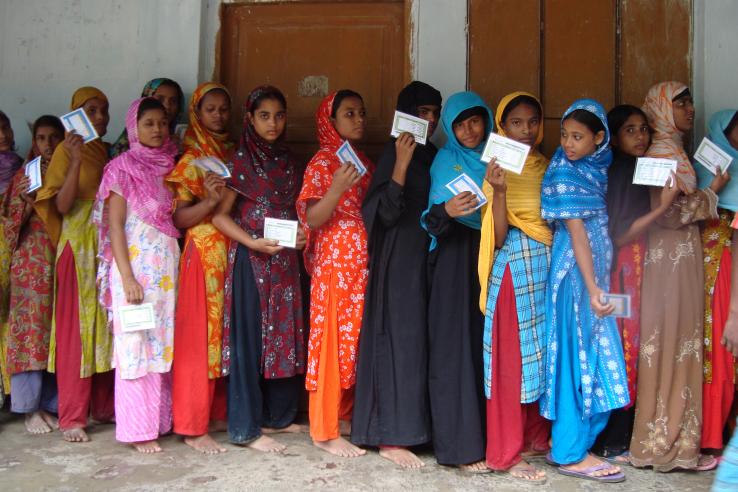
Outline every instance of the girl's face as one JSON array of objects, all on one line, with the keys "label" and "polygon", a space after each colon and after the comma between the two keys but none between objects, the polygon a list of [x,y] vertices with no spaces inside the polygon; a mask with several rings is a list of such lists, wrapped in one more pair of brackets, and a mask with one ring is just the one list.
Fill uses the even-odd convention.
[{"label": "girl's face", "polygon": [[143,113],[137,122],[137,130],[140,143],[147,147],[156,148],[161,147],[169,136],[169,131],[168,118],[166,112],[159,109],[150,109]]},{"label": "girl's face", "polygon": [[335,118],[331,118],[333,125],[337,132],[342,138],[351,142],[359,141],[363,138],[366,126],[366,110],[363,102],[360,98],[354,97],[346,97],[341,102],[336,112]]},{"label": "girl's face", "polygon": [[506,117],[505,121],[501,122],[501,126],[507,137],[532,147],[537,140],[540,129],[540,116],[537,108],[532,107],[528,104],[522,103],[511,110]]},{"label": "girl's face", "polygon": [[13,146],[14,140],[14,135],[10,122],[4,119],[0,119],[0,151],[6,152],[11,151]]},{"label": "girl's face", "polygon": [[108,111],[109,106],[107,102],[98,98],[91,98],[84,103],[82,107],[87,115],[99,136],[102,137],[107,133],[107,127],[110,119]]},{"label": "girl's face", "polygon": [[230,115],[230,100],[226,94],[219,90],[209,92],[201,99],[197,115],[206,129],[214,133],[225,133]]},{"label": "girl's face", "polygon": [[453,124],[453,132],[459,143],[464,147],[472,149],[477,147],[483,140],[485,136],[485,121],[483,117],[479,115],[475,115]]},{"label": "girl's face", "polygon": [[561,133],[560,144],[565,153],[567,158],[571,161],[576,161],[594,153],[599,145],[603,142],[605,136],[604,131],[600,131],[595,134],[585,125],[571,118],[567,118],[562,124]]},{"label": "girl's face", "polygon": [[650,129],[646,120],[641,114],[631,114],[614,137],[612,143],[615,148],[628,155],[636,157],[640,157],[644,156],[650,144]]},{"label": "girl's face", "polygon": [[286,126],[286,109],[279,100],[273,99],[265,99],[260,102],[258,107],[252,112],[247,112],[248,121],[252,124],[257,134],[266,141],[273,144],[282,134]]},{"label": "girl's face", "polygon": [[727,136],[727,139],[730,144],[734,149],[738,150],[738,125],[735,125],[732,130]]},{"label": "girl's face", "polygon": [[437,127],[440,116],[440,106],[436,105],[419,105],[417,107],[418,117],[429,122],[428,129],[428,133],[427,137],[430,138],[434,132]]},{"label": "girl's face", "polygon": [[692,96],[684,96],[672,102],[674,123],[676,127],[680,132],[685,133],[689,132],[692,129],[694,121],[695,111]]},{"label": "girl's face", "polygon": [[50,126],[42,126],[38,127],[34,136],[33,143],[34,148],[37,155],[41,156],[42,160],[46,162],[50,161],[56,147],[63,140],[64,135],[55,128]]},{"label": "girl's face", "polygon": [[170,122],[175,122],[179,111],[179,102],[180,104],[179,94],[176,88],[170,85],[164,84],[158,87],[154,92],[153,97],[161,102],[166,111],[166,114]]}]

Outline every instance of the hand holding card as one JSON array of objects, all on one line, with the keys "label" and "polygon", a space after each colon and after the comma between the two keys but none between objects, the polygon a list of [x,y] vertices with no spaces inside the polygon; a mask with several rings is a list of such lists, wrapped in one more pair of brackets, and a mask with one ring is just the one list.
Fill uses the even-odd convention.
[{"label": "hand holding card", "polygon": [[677,167],[677,160],[668,159],[645,157],[639,157],[636,162],[636,167],[633,180],[633,184],[663,187],[671,178],[671,173],[676,171]]},{"label": "hand holding card", "polygon": [[344,142],[339,148],[336,152],[336,155],[339,159],[341,163],[350,163],[355,166],[361,176],[362,176],[368,171],[348,141],[344,141]]},{"label": "hand holding card", "polygon": [[497,162],[502,168],[513,172],[517,174],[521,174],[526,160],[531,148],[527,145],[494,133],[491,133],[483,150],[481,158],[482,161],[488,163],[495,157]]},{"label": "hand holding card", "polygon": [[26,193],[30,193],[42,187],[41,164],[41,158],[40,156],[28,162],[25,166],[25,174],[29,179],[29,186]]},{"label": "hand holding card", "polygon": [[614,307],[614,311],[609,315],[612,317],[627,318],[631,318],[631,296],[623,294],[603,293],[601,296],[601,303],[612,305]]},{"label": "hand holding card", "polygon": [[464,172],[445,186],[456,196],[464,192],[470,192],[475,196],[478,201],[477,205],[471,209],[472,211],[481,207],[488,202],[487,201],[486,197],[480,187],[466,174]]},{"label": "hand holding card", "polygon": [[82,137],[85,144],[99,137],[95,129],[83,108],[79,108],[60,117],[61,120],[64,127],[67,132],[74,132]]},{"label": "hand holding card", "polygon": [[426,144],[429,125],[428,121],[422,119],[399,111],[395,111],[391,132],[391,136],[396,137],[403,133],[409,133],[413,135],[417,143],[424,145]]},{"label": "hand holding card", "polygon": [[717,174],[718,167],[723,173],[731,165],[733,158],[705,136],[700,144],[694,156],[695,160],[701,164],[713,174]]},{"label": "hand holding card", "polygon": [[208,172],[212,172],[217,175],[225,179],[230,178],[231,174],[226,164],[216,157],[209,156],[191,161],[194,165]]}]

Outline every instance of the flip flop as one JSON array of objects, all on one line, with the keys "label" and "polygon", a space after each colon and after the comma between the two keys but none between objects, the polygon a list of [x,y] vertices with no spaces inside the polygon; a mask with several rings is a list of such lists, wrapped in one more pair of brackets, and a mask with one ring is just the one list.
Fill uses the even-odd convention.
[{"label": "flip flop", "polygon": [[632,466],[630,459],[630,454],[628,450],[618,455],[605,457],[605,456],[599,457],[610,463],[616,465],[625,465]]},{"label": "flip flop", "polygon": [[[523,482],[535,485],[540,485],[545,484],[547,480],[547,475],[539,478],[529,478],[521,477],[513,475],[512,467],[513,469],[517,464],[503,472],[507,473],[514,480]],[[527,468],[515,470],[518,471],[530,471],[534,472],[539,470],[529,463],[526,462]]]},{"label": "flip flop", "polygon": [[[698,472],[706,471],[710,471],[716,468],[719,464],[719,460],[714,457],[710,456],[711,460],[706,463],[702,465],[699,464],[692,468],[690,470]],[[706,457],[710,455],[700,455],[700,458]],[[699,458],[697,462],[699,463]]]},{"label": "flip flop", "polygon": [[595,473],[613,467],[608,463],[601,463],[601,464],[590,467],[580,471],[565,469],[560,467],[557,469],[558,473],[567,476],[600,482],[601,483],[617,483],[625,481],[626,477],[622,471],[612,475],[598,476],[592,475]]}]

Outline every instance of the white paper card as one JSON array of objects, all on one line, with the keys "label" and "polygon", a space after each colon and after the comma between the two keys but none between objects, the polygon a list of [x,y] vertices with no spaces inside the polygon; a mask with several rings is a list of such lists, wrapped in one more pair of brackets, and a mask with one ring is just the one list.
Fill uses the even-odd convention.
[{"label": "white paper card", "polygon": [[482,161],[488,163],[495,157],[497,162],[503,169],[509,170],[517,174],[521,174],[527,157],[530,150],[530,146],[491,132],[483,151],[481,158]]},{"label": "white paper card", "polygon": [[73,132],[81,136],[85,144],[99,137],[94,127],[82,107],[75,110],[60,117],[66,131],[69,132]]},{"label": "white paper card", "polygon": [[427,137],[429,125],[428,121],[399,111],[395,111],[393,121],[391,132],[391,136],[395,137],[399,137],[401,133],[411,133],[414,137],[416,142],[420,144],[425,145],[427,141]]},{"label": "white paper card", "polygon": [[676,172],[677,166],[677,161],[669,159],[644,157],[639,157],[637,161],[633,180],[633,184],[664,187],[670,177],[672,171]]},{"label": "white paper card", "polygon": [[121,306],[118,311],[123,332],[131,332],[156,328],[154,310],[152,303],[141,303],[143,304]]},{"label": "white paper card", "polygon": [[42,187],[41,164],[41,158],[40,156],[28,162],[25,166],[25,175],[29,177],[30,183],[27,192],[32,192]]},{"label": "white paper card", "polygon": [[188,125],[183,123],[182,123],[175,125],[174,135],[181,141],[183,141],[185,132],[186,132]]},{"label": "white paper card", "polygon": [[447,184],[445,185],[455,196],[466,191],[472,192],[476,196],[479,201],[478,205],[475,208],[475,210],[487,203],[487,199],[483,192],[479,187],[469,176],[462,172],[462,174]]},{"label": "white paper card", "polygon": [[290,248],[295,248],[296,244],[298,228],[298,222],[293,220],[288,220],[266,217],[264,220],[264,238],[278,241],[279,246],[282,246]]},{"label": "white paper card", "polygon": [[704,166],[713,174],[717,174],[716,169],[720,168],[723,173],[729,167],[732,162],[733,158],[718,146],[706,137],[705,136],[700,144],[694,156],[695,160]]},{"label": "white paper card", "polygon": [[228,169],[227,165],[217,158],[212,156],[208,156],[198,159],[192,161],[193,164],[208,172],[212,172],[223,178],[230,178],[231,176],[230,170]]},{"label": "white paper card", "polygon": [[344,141],[344,142],[339,148],[336,152],[336,154],[342,164],[343,163],[348,162],[354,165],[362,176],[368,171],[348,141]]},{"label": "white paper card", "polygon": [[610,317],[631,318],[631,295],[620,294],[604,293],[601,297],[601,303],[613,305],[615,310],[609,315]]}]

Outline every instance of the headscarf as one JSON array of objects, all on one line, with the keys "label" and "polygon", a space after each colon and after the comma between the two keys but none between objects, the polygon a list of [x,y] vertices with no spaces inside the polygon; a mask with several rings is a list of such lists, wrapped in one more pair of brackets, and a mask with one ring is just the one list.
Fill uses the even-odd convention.
[{"label": "headscarf", "polygon": [[127,211],[134,214],[144,222],[171,237],[179,237],[180,233],[173,224],[172,215],[174,202],[172,192],[164,185],[164,177],[172,170],[177,149],[170,137],[158,148],[147,147],[140,143],[137,131],[138,111],[141,104],[146,98],[140,98],[133,101],[126,114],[126,127],[130,145],[129,150],[110,161],[106,167],[97,195],[93,219],[98,228],[98,257],[101,261],[98,270],[98,278],[101,284],[100,300],[107,308],[111,306],[109,283],[109,275],[113,257],[110,235],[107,200],[112,192],[122,196],[126,201]]},{"label": "headscarf", "polygon": [[442,98],[441,94],[438,90],[426,83],[419,81],[413,81],[402,89],[398,96],[396,109],[407,114],[418,116],[418,106],[427,105],[436,105],[440,107],[442,103]]},{"label": "headscarf", "polygon": [[[448,99],[441,116],[441,124],[447,136],[446,144],[438,152],[431,167],[431,186],[428,209],[424,212],[420,222],[426,227],[425,218],[433,205],[444,203],[455,196],[446,186],[451,181],[463,173],[469,176],[481,189],[486,169],[486,163],[480,160],[481,153],[486,143],[487,135],[493,130],[494,120],[492,112],[481,97],[475,93],[466,91],[454,94]],[[456,138],[453,129],[453,122],[462,112],[475,107],[482,107],[487,112],[487,133],[476,148],[470,149],[463,146]],[[455,220],[473,229],[481,229],[481,212],[477,210],[470,215],[455,218]],[[437,241],[433,235],[431,241],[430,250],[436,249]]]},{"label": "headscarf", "polygon": [[[734,109],[727,109],[715,113],[709,120],[708,129],[709,131],[708,138],[722,150],[731,156],[733,160],[727,171],[731,178],[718,195],[718,206],[734,212],[738,212],[738,150],[731,145],[725,134],[726,129],[738,111]],[[699,182],[699,187],[702,188],[709,186],[714,176],[705,167],[700,164],[695,167]]]},{"label": "headscarf", "polygon": [[[507,185],[506,200],[507,218],[510,225],[518,228],[528,236],[537,241],[550,246],[552,242],[552,233],[546,222],[541,216],[541,184],[549,162],[537,149],[543,139],[543,125],[541,124],[537,138],[528,155],[521,174],[505,173]],[[489,278],[494,261],[495,239],[493,209],[493,187],[485,180],[482,187],[489,202],[482,212],[482,221],[478,271],[481,289],[480,300],[480,309],[484,312],[487,301]],[[507,106],[515,99],[521,96],[527,96],[536,100],[541,108],[540,101],[532,94],[520,91],[505,95],[498,105],[495,116],[495,125],[499,135],[506,136],[502,124],[502,116]]]},{"label": "headscarf", "polygon": [[[19,169],[23,162],[22,158],[12,150],[0,152],[0,195],[4,194],[8,188],[16,171]],[[4,119],[10,123],[10,120],[4,112],[0,111],[0,119]]]},{"label": "headscarf", "polygon": [[[54,245],[58,242],[61,231],[61,217],[53,200],[64,183],[70,163],[70,157],[64,145],[59,144],[52,157],[45,175],[42,188],[38,190],[36,197],[35,210],[46,226],[49,235]],[[95,198],[102,175],[104,166],[108,159],[108,145],[99,138],[82,145],[79,181],[76,199],[91,200]],[[103,92],[96,88],[87,86],[80,88],[73,94],[70,105],[70,111],[80,108],[90,99],[96,98],[108,103],[107,98]]]},{"label": "headscarf", "polygon": [[167,179],[167,181],[183,184],[194,195],[201,198],[205,197],[204,180],[205,171],[196,166],[189,165],[193,160],[210,156],[215,157],[226,163],[230,161],[233,151],[234,144],[230,140],[227,132],[215,133],[208,130],[202,123],[197,114],[198,105],[210,91],[218,89],[223,90],[230,99],[230,94],[225,86],[211,81],[198,85],[192,96],[188,110],[189,124],[183,139],[184,152],[174,170]]},{"label": "headscarf", "polygon": [[[158,89],[161,85],[167,85],[175,87],[178,93],[178,106],[179,110],[176,118],[169,122],[169,126],[170,134],[173,135],[179,118],[182,113],[185,104],[183,91],[177,82],[168,78],[155,78],[146,83],[142,91],[141,97],[153,97]],[[119,137],[111,147],[110,154],[111,158],[121,154],[129,149],[129,141],[126,128],[124,128]]]},{"label": "headscarf", "polygon": [[685,151],[683,141],[684,133],[678,130],[674,122],[673,109],[673,99],[689,88],[684,84],[679,82],[671,81],[659,83],[651,87],[647,93],[642,109],[646,113],[650,125],[653,130],[652,141],[646,155],[650,157],[673,159],[678,160],[677,173],[689,189],[693,190],[696,186],[695,172]]}]

